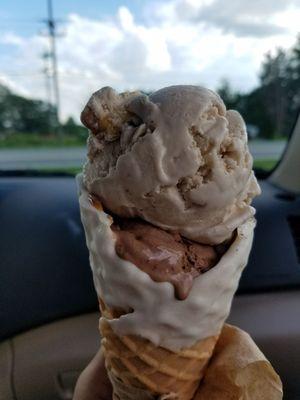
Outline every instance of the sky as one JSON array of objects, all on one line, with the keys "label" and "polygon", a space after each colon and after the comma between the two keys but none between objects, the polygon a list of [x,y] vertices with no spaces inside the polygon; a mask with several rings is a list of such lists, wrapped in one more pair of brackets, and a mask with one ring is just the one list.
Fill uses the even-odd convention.
[{"label": "sky", "polygon": [[[148,91],[172,84],[200,84],[215,90],[226,77],[234,88],[244,92],[253,89],[258,83],[258,76],[262,60],[268,51],[274,52],[277,47],[289,48],[294,44],[299,31],[300,11],[300,0],[178,0],[157,1],[153,0],[53,0],[54,13],[57,20],[58,35],[57,42],[59,84],[61,101],[61,118],[66,119],[70,114],[77,119],[90,94],[103,86],[109,85],[121,91],[140,89]],[[46,33],[47,0],[0,0],[0,82],[19,94],[29,97],[47,99],[47,79],[43,70],[48,69],[47,60],[43,55],[49,51],[49,42]]]}]

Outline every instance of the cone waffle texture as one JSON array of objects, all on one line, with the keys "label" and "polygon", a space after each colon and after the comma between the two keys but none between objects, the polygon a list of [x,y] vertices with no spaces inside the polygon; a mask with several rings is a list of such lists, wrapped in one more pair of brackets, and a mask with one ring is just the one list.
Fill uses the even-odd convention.
[{"label": "cone waffle texture", "polygon": [[102,337],[102,346],[106,361],[106,365],[114,390],[114,399],[119,400],[169,399],[188,400],[192,399],[195,392],[205,371],[206,366],[213,352],[218,336],[215,336],[201,340],[192,346],[176,352],[155,345],[147,339],[134,335],[119,336],[114,333],[108,322],[109,319],[118,318],[123,314],[122,310],[109,309],[101,299],[100,304],[102,315],[100,322],[100,329]]}]

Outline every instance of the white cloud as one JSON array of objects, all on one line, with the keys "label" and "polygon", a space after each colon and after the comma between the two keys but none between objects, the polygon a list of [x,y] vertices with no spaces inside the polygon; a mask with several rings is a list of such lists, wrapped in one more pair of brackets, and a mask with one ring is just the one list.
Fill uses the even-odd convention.
[{"label": "white cloud", "polygon": [[118,11],[118,14],[121,26],[124,30],[125,31],[130,31],[134,30],[135,27],[134,18],[129,9],[123,6],[121,6]]},{"label": "white cloud", "polygon": [[[217,16],[230,25],[230,15],[251,16],[257,27],[264,18],[270,27],[277,26],[276,37],[265,32],[259,39],[257,33],[245,35],[245,29],[251,30],[255,24],[245,25],[246,17],[241,19],[244,33],[236,29],[237,20],[233,18],[232,23],[235,29],[227,29],[215,23],[214,19],[203,21],[200,13],[216,7],[220,0],[172,0],[167,2],[153,2],[145,8],[145,19],[136,20],[130,10],[123,6],[114,17],[97,20],[93,20],[74,14],[69,15],[64,31],[64,36],[58,39],[59,78],[61,91],[62,116],[78,115],[91,93],[103,86],[110,85],[120,90],[137,89],[153,90],[166,85],[184,83],[202,84],[212,88],[216,87],[223,77],[228,77],[236,88],[246,90],[256,85],[258,72],[264,53],[279,46],[288,47],[293,44],[297,33],[300,10],[299,0],[291,1],[288,6],[281,0],[271,9],[271,0],[247,2],[229,0]],[[1,38],[0,42],[13,46],[14,50],[6,56],[6,63],[0,70],[3,82],[7,82],[13,88],[35,97],[45,98],[45,79],[41,73],[44,65],[40,55],[49,48],[46,38],[35,36],[27,38],[8,33]],[[248,5],[243,12],[239,11],[241,3]]]},{"label": "white cloud", "polygon": [[285,31],[285,27],[272,22],[272,16],[276,13],[283,12],[290,6],[300,7],[300,0],[263,0],[254,0],[248,1],[232,0],[225,2],[222,0],[201,0],[197,2],[193,0],[174,0],[169,2],[169,15],[180,20],[185,19],[195,23],[201,23],[207,26],[213,26],[217,27],[225,33],[230,32],[240,37],[265,37],[273,35],[277,35]]},{"label": "white cloud", "polygon": [[13,92],[17,93],[22,96],[26,97],[30,97],[30,92],[23,87],[22,87],[12,79],[6,76],[1,74],[1,71],[0,73],[0,84],[6,86],[7,88]]},{"label": "white cloud", "polygon": [[300,22],[300,0],[299,1],[299,6],[297,7],[296,5],[292,4],[289,5],[286,10],[279,12],[275,13],[272,17],[272,22],[277,25],[287,30],[292,34],[297,35],[300,30],[299,26],[300,26],[299,20]]},{"label": "white cloud", "polygon": [[24,39],[21,37],[16,35],[12,32],[7,32],[5,33],[0,38],[0,42],[1,44],[14,45],[19,46],[24,44]]}]

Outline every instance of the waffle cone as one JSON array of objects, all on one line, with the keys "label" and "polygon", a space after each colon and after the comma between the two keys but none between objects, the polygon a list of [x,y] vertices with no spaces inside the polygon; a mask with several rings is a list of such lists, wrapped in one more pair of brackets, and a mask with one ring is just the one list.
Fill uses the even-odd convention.
[{"label": "waffle cone", "polygon": [[204,374],[206,368],[219,336],[213,336],[199,341],[192,346],[181,350],[177,352],[155,345],[147,339],[134,335],[119,336],[115,334],[108,322],[109,319],[120,317],[124,312],[119,309],[109,309],[101,299],[100,306],[102,314],[100,321],[100,329],[102,337],[102,347],[105,357],[107,370],[114,389],[114,400],[121,400],[168,399],[191,400]]}]

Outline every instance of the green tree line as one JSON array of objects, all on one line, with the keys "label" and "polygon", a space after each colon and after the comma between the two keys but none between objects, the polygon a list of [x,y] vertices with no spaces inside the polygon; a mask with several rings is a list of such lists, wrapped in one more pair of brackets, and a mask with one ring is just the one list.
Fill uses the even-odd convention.
[{"label": "green tree line", "polygon": [[54,106],[46,102],[39,100],[29,99],[13,93],[3,85],[0,85],[0,135],[5,136],[11,133],[27,133],[42,135],[52,135],[57,134],[58,131],[67,135],[86,136],[86,129],[82,126],[77,124],[71,116],[64,124],[58,124],[56,110]]},{"label": "green tree line", "polygon": [[290,50],[285,50],[278,48],[274,54],[268,53],[264,58],[259,76],[259,85],[253,90],[248,93],[243,94],[232,89],[228,81],[224,80],[218,91],[228,108],[237,109],[243,116],[247,124],[257,127],[260,137],[269,139],[288,136],[293,128],[300,110],[300,34],[295,44]]}]

